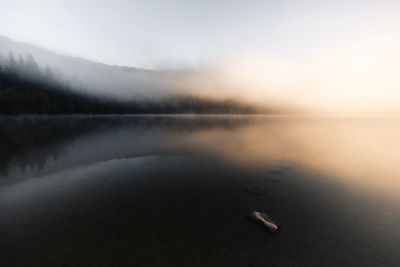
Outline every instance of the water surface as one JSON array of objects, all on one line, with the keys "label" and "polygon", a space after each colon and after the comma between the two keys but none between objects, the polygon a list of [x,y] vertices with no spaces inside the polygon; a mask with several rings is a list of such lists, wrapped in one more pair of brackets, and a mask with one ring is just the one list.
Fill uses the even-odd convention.
[{"label": "water surface", "polygon": [[[400,166],[400,118],[357,118],[278,116],[21,116],[0,118],[0,253],[5,266],[340,266],[400,266]],[[271,235],[258,225],[247,219],[245,215],[254,209],[268,213],[282,227],[278,235]]]}]

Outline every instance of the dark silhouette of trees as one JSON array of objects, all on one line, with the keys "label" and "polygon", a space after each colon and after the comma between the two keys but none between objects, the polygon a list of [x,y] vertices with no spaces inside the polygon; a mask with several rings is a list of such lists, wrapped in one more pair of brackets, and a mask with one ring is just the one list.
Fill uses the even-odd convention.
[{"label": "dark silhouette of trees", "polygon": [[25,67],[25,63],[24,59],[22,55],[19,55],[19,57],[17,67],[19,70],[23,70]]},{"label": "dark silhouette of trees", "polygon": [[43,75],[38,65],[31,54],[27,54],[26,56],[25,71],[25,77],[31,80],[36,81],[40,81],[44,79]]},{"label": "dark silhouette of trees", "polygon": [[8,58],[6,62],[6,68],[9,73],[12,73],[16,71],[17,69],[17,63],[13,54],[11,51],[9,51],[8,56]]},{"label": "dark silhouette of trees", "polygon": [[194,96],[177,96],[162,100],[121,101],[113,99],[107,99],[80,93],[75,90],[71,90],[67,82],[60,79],[61,75],[57,70],[56,73],[48,66],[42,71],[31,54],[27,54],[25,58],[20,55],[17,62],[12,52],[10,51],[3,67],[0,64],[0,114],[72,114],[76,113],[85,114],[124,114],[147,113],[163,114],[172,113],[250,113],[256,112],[255,108],[232,101],[215,101],[208,99],[199,98]]}]

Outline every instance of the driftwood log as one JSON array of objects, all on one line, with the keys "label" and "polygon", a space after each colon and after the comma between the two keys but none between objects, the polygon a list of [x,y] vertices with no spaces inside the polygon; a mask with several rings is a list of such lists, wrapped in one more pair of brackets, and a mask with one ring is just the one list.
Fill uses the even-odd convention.
[{"label": "driftwood log", "polygon": [[260,223],[268,230],[272,233],[276,233],[279,229],[278,225],[271,220],[267,214],[261,212],[255,211],[254,211],[249,214],[248,213],[249,218],[250,218],[255,221]]}]

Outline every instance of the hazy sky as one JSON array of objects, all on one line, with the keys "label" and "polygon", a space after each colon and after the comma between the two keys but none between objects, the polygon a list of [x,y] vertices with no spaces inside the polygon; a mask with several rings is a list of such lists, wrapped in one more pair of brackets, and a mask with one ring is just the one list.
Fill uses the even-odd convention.
[{"label": "hazy sky", "polygon": [[168,68],[197,67],[203,71],[190,82],[191,91],[258,101],[273,101],[332,110],[393,110],[400,113],[400,0],[333,0],[329,1],[295,0],[205,0],[201,1],[171,0],[0,0],[0,34],[18,41],[28,42],[63,53],[110,64],[150,68]]},{"label": "hazy sky", "polygon": [[390,29],[400,13],[400,1],[338,0],[327,1],[269,0],[218,0],[191,1],[187,0],[6,0],[0,0],[0,34],[19,41],[24,41],[65,53],[111,64],[145,67],[170,67],[202,64],[250,54],[262,55],[266,57],[300,58],[312,51],[333,45],[339,46],[366,36],[366,31],[383,34],[397,29]]}]

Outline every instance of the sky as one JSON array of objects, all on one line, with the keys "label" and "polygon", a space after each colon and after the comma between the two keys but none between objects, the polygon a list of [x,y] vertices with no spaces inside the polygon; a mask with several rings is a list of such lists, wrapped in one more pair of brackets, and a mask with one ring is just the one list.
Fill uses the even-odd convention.
[{"label": "sky", "polygon": [[[293,95],[285,100],[302,105],[311,102],[326,107],[328,102],[335,102],[338,108],[353,106],[358,103],[373,108],[384,105],[392,109],[400,105],[394,96],[400,88],[400,76],[398,72],[400,59],[400,1],[390,0],[337,0],[333,1],[293,0],[270,1],[266,0],[205,0],[201,1],[175,0],[34,0],[0,0],[0,34],[16,40],[30,43],[59,52],[113,65],[120,65],[154,69],[189,68],[205,68],[208,77],[231,92],[239,91],[248,99],[282,99],[282,95]],[[294,95],[301,95],[300,99],[294,99]],[[208,89],[213,92],[215,86]]]},{"label": "sky", "polygon": [[392,24],[392,20],[396,20],[400,11],[400,4],[395,1],[344,0],[328,1],[310,1],[282,0],[278,1],[258,0],[240,1],[234,0],[204,1],[172,0],[39,0],[0,0],[0,34],[19,41],[24,41],[54,50],[110,64],[150,68],[199,65],[245,55],[249,53],[281,58],[299,58],[315,50],[335,45],[340,46],[344,43],[362,38],[367,30],[390,31],[387,26]]}]

